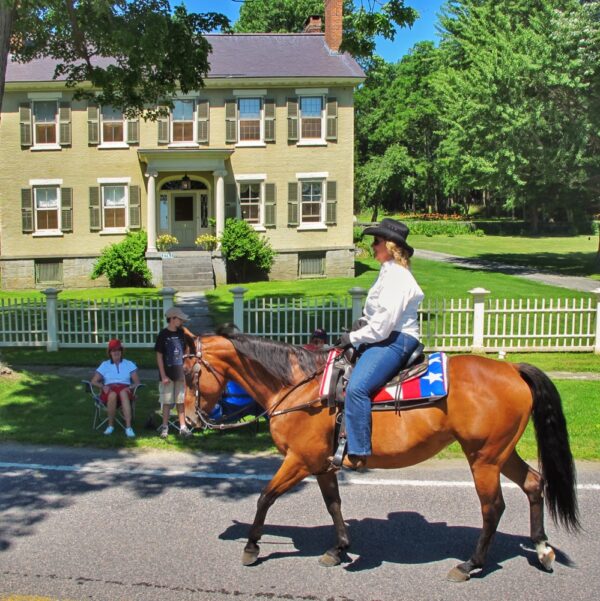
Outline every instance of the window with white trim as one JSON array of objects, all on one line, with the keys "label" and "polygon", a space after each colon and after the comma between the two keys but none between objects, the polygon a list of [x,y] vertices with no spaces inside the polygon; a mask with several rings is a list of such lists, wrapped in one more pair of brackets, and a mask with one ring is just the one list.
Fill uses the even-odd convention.
[{"label": "window with white trim", "polygon": [[60,231],[60,190],[59,186],[38,186],[34,188],[35,228],[35,232],[55,232]]},{"label": "window with white trim", "polygon": [[319,223],[323,222],[323,181],[319,180],[303,180],[300,184],[301,189],[300,204],[300,223]]},{"label": "window with white trim", "polygon": [[194,120],[195,105],[194,100],[188,99],[173,100],[173,107],[171,115],[171,143],[195,142],[194,127],[195,118]]},{"label": "window with white trim", "polygon": [[258,225],[262,224],[261,217],[261,212],[262,196],[261,191],[262,187],[260,182],[239,182],[239,197],[241,216],[244,220],[251,224]]},{"label": "window with white trim", "polygon": [[324,138],[323,133],[323,96],[304,96],[299,98],[300,140],[321,140]]},{"label": "window with white trim", "polygon": [[34,146],[55,145],[59,143],[58,136],[58,102],[51,100],[40,100],[33,103]]},{"label": "window with white trim", "polygon": [[262,102],[261,98],[238,98],[238,136],[239,142],[261,142],[263,139],[262,112]]},{"label": "window with white trim", "polygon": [[102,202],[102,221],[104,230],[118,229],[127,228],[127,203],[128,195],[127,193],[128,185],[122,185],[106,184],[101,186]]},{"label": "window with white trim", "polygon": [[125,129],[125,123],[123,113],[121,110],[111,106],[102,106],[101,112],[102,128],[101,126],[102,138],[102,144],[107,144],[124,143],[125,141],[124,135]]}]

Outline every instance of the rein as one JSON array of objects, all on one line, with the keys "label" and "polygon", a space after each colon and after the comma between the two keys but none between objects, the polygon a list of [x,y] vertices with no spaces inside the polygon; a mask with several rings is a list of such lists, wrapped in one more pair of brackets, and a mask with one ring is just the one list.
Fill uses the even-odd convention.
[{"label": "rein", "polygon": [[[196,413],[202,424],[205,428],[213,430],[225,430],[234,429],[250,425],[257,422],[262,417],[271,418],[288,413],[309,408],[322,400],[321,398],[317,398],[299,405],[284,409],[276,410],[290,394],[300,387],[314,379],[324,371],[324,367],[320,368],[296,384],[290,389],[278,400],[270,410],[266,409],[251,420],[243,422],[227,423],[207,419],[199,407],[200,386],[201,364],[224,386],[226,382],[226,375],[216,370],[203,356],[200,336],[195,339],[195,353],[184,355],[184,358],[195,358],[196,362],[192,369],[192,381],[195,389],[196,401]],[[227,416],[225,416],[221,419],[230,419],[243,412],[246,407],[242,407],[241,409]]]}]

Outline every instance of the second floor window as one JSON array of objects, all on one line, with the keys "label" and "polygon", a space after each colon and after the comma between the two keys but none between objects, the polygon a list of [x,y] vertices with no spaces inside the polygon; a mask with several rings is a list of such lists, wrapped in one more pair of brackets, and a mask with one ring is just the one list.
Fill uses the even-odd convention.
[{"label": "second floor window", "polygon": [[102,143],[109,143],[124,142],[124,124],[122,111],[110,106],[103,106],[101,114],[102,118]]},{"label": "second floor window", "polygon": [[59,190],[58,186],[34,187],[35,207],[35,230],[40,231],[59,230],[59,212],[60,208],[59,195]]},{"label": "second floor window", "polygon": [[173,104],[172,117],[172,142],[194,142],[194,100],[175,100]]},{"label": "second floor window", "polygon": [[313,97],[300,97],[300,117],[301,133],[300,135],[302,139],[322,139],[322,128],[323,98],[319,96]]},{"label": "second floor window", "polygon": [[54,101],[36,101],[33,106],[34,128],[34,145],[57,144],[57,103]]},{"label": "second floor window", "polygon": [[261,202],[261,184],[257,182],[255,183],[240,183],[239,190],[239,195],[241,215],[244,220],[251,224],[260,224],[261,222],[260,210]]},{"label": "second floor window", "polygon": [[260,141],[262,137],[261,134],[261,102],[260,98],[243,98],[238,100],[239,136],[239,142],[252,141]]},{"label": "second floor window", "polygon": [[103,223],[105,229],[118,228],[126,228],[126,222],[127,194],[125,185],[104,185],[102,188],[102,201]]}]

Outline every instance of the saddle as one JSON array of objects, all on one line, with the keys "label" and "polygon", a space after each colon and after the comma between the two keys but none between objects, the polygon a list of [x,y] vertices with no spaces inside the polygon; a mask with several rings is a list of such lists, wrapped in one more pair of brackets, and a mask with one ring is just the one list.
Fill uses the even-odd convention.
[{"label": "saddle", "polygon": [[[400,371],[380,390],[372,396],[371,411],[400,411],[432,405],[446,397],[448,392],[447,357],[445,353],[433,353],[427,357],[423,352],[424,346],[420,343]],[[345,351],[338,349],[332,349],[328,357],[320,388],[321,397],[328,407],[334,408],[337,412],[336,421],[336,438],[338,442],[332,463],[334,468],[340,468],[345,453],[346,443],[346,434],[344,412],[345,392],[357,355],[356,349],[351,348]]]}]

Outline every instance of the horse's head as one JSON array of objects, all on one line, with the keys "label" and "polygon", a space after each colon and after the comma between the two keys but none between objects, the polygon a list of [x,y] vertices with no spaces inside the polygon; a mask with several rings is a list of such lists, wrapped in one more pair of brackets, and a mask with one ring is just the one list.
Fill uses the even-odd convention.
[{"label": "horse's head", "polygon": [[184,370],[186,382],[185,402],[186,412],[186,418],[190,420],[195,427],[201,426],[197,411],[202,411],[207,416],[221,399],[227,380],[221,363],[216,357],[215,351],[219,345],[219,336],[194,336],[186,330],[186,353],[184,359]]}]

